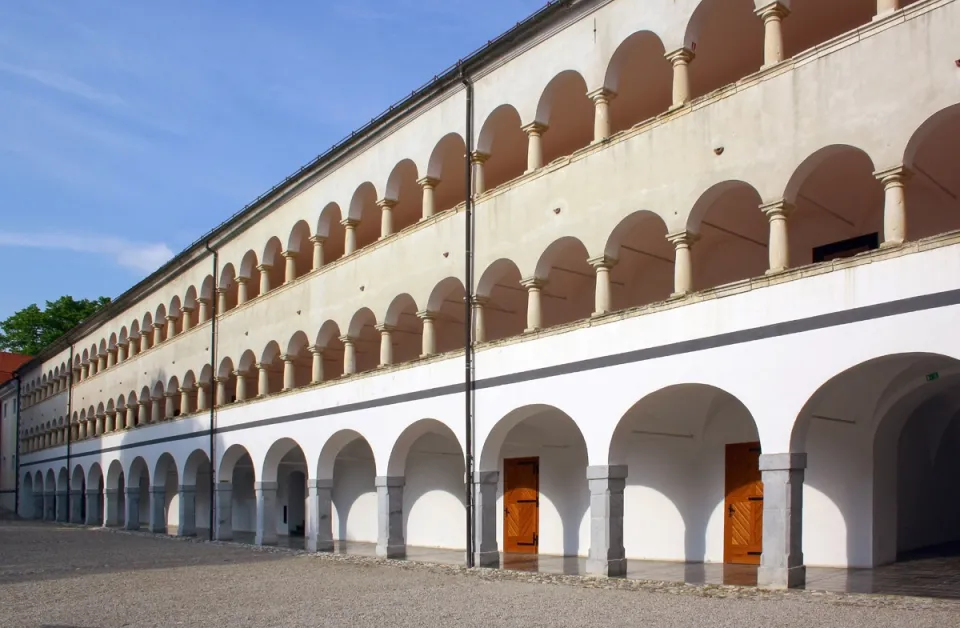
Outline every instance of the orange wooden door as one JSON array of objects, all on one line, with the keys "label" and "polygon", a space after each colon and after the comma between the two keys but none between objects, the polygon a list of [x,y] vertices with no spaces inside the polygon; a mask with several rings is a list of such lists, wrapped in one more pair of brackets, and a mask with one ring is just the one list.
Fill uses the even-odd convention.
[{"label": "orange wooden door", "polygon": [[504,552],[511,553],[536,554],[538,550],[539,502],[539,458],[504,459]]},{"label": "orange wooden door", "polygon": [[763,492],[762,476],[759,469],[760,443],[740,443],[726,445],[726,477],[724,562],[736,564],[759,564],[762,550]]}]

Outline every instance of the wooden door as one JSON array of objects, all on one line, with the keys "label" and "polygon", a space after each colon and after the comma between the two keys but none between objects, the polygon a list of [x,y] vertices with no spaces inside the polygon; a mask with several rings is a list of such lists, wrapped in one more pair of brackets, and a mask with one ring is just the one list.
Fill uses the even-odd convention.
[{"label": "wooden door", "polygon": [[539,457],[504,459],[504,523],[503,527],[504,551],[508,553],[538,554],[539,510]]},{"label": "wooden door", "polygon": [[724,562],[735,564],[759,564],[762,550],[763,492],[762,476],[759,469],[760,443],[727,444],[725,453],[726,477]]}]

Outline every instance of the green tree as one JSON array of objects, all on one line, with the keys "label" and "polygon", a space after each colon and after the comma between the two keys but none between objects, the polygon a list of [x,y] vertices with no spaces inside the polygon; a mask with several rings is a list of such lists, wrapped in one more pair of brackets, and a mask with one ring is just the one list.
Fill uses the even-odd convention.
[{"label": "green tree", "polygon": [[36,355],[45,347],[110,302],[109,297],[101,297],[95,300],[82,299],[77,300],[70,296],[64,296],[54,301],[47,301],[45,309],[41,310],[35,303],[15,313],[0,323],[0,349],[27,355]]}]

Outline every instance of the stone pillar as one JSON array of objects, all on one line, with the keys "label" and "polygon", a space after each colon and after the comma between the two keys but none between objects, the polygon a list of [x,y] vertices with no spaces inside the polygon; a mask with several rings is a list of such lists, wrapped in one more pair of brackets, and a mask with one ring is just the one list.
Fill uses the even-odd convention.
[{"label": "stone pillar", "polygon": [[150,424],[153,420],[153,404],[152,399],[148,398],[148,399],[139,401],[140,408],[138,415],[137,425]]},{"label": "stone pillar", "polygon": [[199,383],[197,386],[197,398],[196,409],[198,412],[208,410],[209,406],[208,398],[209,396],[209,383]]},{"label": "stone pillar", "polygon": [[119,505],[119,490],[107,488],[104,492],[104,496],[105,500],[104,505],[104,526],[115,526],[119,525],[120,518]]},{"label": "stone pillar", "polygon": [[149,489],[150,500],[149,507],[149,531],[153,533],[165,534],[167,530],[166,514],[165,509],[165,487],[159,486],[151,486]]},{"label": "stone pillar", "polygon": [[375,482],[377,490],[378,508],[378,539],[376,549],[376,556],[390,558],[403,558],[405,554],[405,543],[403,533],[403,492],[404,478],[400,476],[377,476]]},{"label": "stone pillar", "polygon": [[694,60],[695,56],[692,50],[685,48],[681,48],[668,53],[665,56],[671,63],[673,67],[673,104],[671,109],[675,109],[681,107],[691,99],[691,93],[689,75],[689,64]]},{"label": "stone pillar", "polygon": [[594,102],[595,108],[594,131],[594,138],[593,143],[599,143],[609,138],[611,134],[610,107],[610,103],[616,95],[616,93],[606,88],[601,88],[589,93],[588,97]]},{"label": "stone pillar", "polygon": [[150,423],[159,423],[162,419],[162,410],[160,404],[163,397],[151,397],[151,416]]},{"label": "stone pillar", "polygon": [[283,251],[281,254],[285,261],[285,265],[284,284],[290,283],[297,278],[296,267],[296,252],[288,250],[289,251]]},{"label": "stone pillar", "polygon": [[286,354],[280,356],[280,358],[283,362],[283,385],[282,390],[287,391],[295,388],[295,366],[294,362],[295,356]]},{"label": "stone pillar", "polygon": [[874,20],[883,18],[893,13],[901,8],[901,0],[877,0],[877,10]]},{"label": "stone pillar", "polygon": [[311,383],[316,384],[320,383],[324,380],[323,357],[323,347],[314,346],[309,349],[312,355],[312,362]]},{"label": "stone pillar", "polygon": [[884,234],[882,247],[900,246],[907,238],[907,221],[905,201],[904,186],[909,174],[903,166],[893,168],[881,171],[875,173],[876,178],[882,183],[885,195],[884,218]]},{"label": "stone pillar", "polygon": [[756,10],[756,14],[763,20],[765,29],[764,52],[764,67],[775,65],[784,60],[784,52],[782,28],[782,22],[791,12],[782,0],[776,0]]},{"label": "stone pillar", "polygon": [[163,331],[166,324],[161,322],[155,322],[153,325],[153,338],[152,345],[155,346],[159,345],[163,340]]},{"label": "stone pillar", "polygon": [[386,199],[387,198],[377,201],[377,205],[381,210],[381,231],[380,240],[393,234],[393,228],[392,211],[396,204],[396,200]]},{"label": "stone pillar", "polygon": [[100,491],[96,489],[91,490],[87,490],[85,496],[86,500],[85,517],[84,525],[93,526],[97,526],[102,524],[102,517],[103,513],[100,501]]},{"label": "stone pillar", "polygon": [[190,395],[194,389],[190,387],[182,387],[179,389],[180,395],[180,415],[186,415],[192,412]]},{"label": "stone pillar", "polygon": [[422,320],[422,348],[421,357],[426,357],[436,353],[435,323],[436,313],[424,310],[417,312],[417,316]]},{"label": "stone pillar", "polygon": [[222,407],[228,403],[226,396],[226,388],[227,378],[218,377],[214,379],[216,384],[215,403],[215,407]]},{"label": "stone pillar", "polygon": [[344,256],[351,254],[356,251],[357,247],[356,236],[356,228],[359,223],[359,220],[348,218],[340,222],[345,228]]},{"label": "stone pillar", "polygon": [[258,370],[258,385],[257,396],[262,397],[269,394],[269,373],[267,369],[267,364],[259,363],[255,365]]},{"label": "stone pillar", "polygon": [[69,518],[69,508],[68,499],[73,500],[68,497],[68,492],[65,490],[57,490],[56,495],[56,520],[59,522],[68,522]]},{"label": "stone pillar", "polygon": [[691,248],[700,236],[690,232],[677,232],[666,237],[675,246],[675,267],[674,290],[671,296],[675,297],[685,295],[692,291],[693,275],[691,253]]},{"label": "stone pillar", "polygon": [[345,335],[340,337],[340,339],[344,345],[344,362],[343,373],[345,377],[356,373],[356,357],[354,339],[349,336]]},{"label": "stone pillar", "polygon": [[548,129],[547,125],[535,122],[521,128],[528,135],[528,146],[527,173],[535,171],[543,166],[542,140],[542,136]]},{"label": "stone pillar", "polygon": [[276,505],[277,501],[277,482],[256,482],[255,489],[257,504],[257,516],[255,545],[271,545],[277,543]]},{"label": "stone pillar", "polygon": [[55,493],[48,492],[43,495],[44,500],[43,519],[47,521],[56,521],[56,502]]},{"label": "stone pillar", "polygon": [[216,290],[217,306],[217,313],[222,314],[226,312],[228,308],[227,306],[228,304],[227,299],[228,293],[227,289],[223,288],[219,288]]},{"label": "stone pillar", "polygon": [[272,265],[268,264],[261,264],[256,267],[260,274],[260,296],[267,294],[272,289],[269,272],[272,270]]},{"label": "stone pillar", "polygon": [[176,536],[185,537],[189,537],[196,536],[196,486],[179,485],[179,517]]},{"label": "stone pillar", "polygon": [[125,487],[125,529],[130,530],[138,530],[140,527],[140,491],[139,486],[135,487]]},{"label": "stone pillar", "polygon": [[323,247],[326,237],[317,235],[310,238],[310,241],[313,245],[313,251],[312,270],[317,270],[324,265],[324,251]]},{"label": "stone pillar", "polygon": [[80,381],[85,380],[91,376],[90,370],[91,366],[89,362],[82,364],[81,369],[81,374]]},{"label": "stone pillar", "polygon": [[605,314],[613,310],[612,303],[610,272],[618,260],[605,256],[601,256],[587,261],[595,270],[596,274],[595,287],[595,309],[592,315],[597,316]]},{"label": "stone pillar", "polygon": [[476,566],[498,568],[500,564],[499,551],[497,539],[497,523],[499,516],[497,497],[499,475],[497,471],[474,472],[475,519],[474,538],[474,562]]},{"label": "stone pillar", "polygon": [[760,456],[759,465],[764,486],[762,546],[763,551],[758,572],[758,586],[762,588],[780,589],[798,587],[805,585],[805,569],[802,551],[802,505],[804,472],[807,462],[805,453],[765,454]]},{"label": "stone pillar", "polygon": [[82,516],[83,502],[86,497],[86,495],[78,489],[77,489],[70,492],[69,499],[69,523],[81,524],[85,522]]},{"label": "stone pillar", "polygon": [[43,520],[45,517],[45,511],[44,496],[41,492],[41,494],[35,494],[33,498],[33,519],[38,520]]},{"label": "stone pillar", "polygon": [[208,298],[202,297],[197,299],[197,307],[198,315],[197,324],[200,325],[210,319],[210,302]]},{"label": "stone pillar", "polygon": [[100,436],[104,434],[105,428],[106,416],[105,412],[100,412],[95,416],[94,426],[92,436]]},{"label": "stone pillar", "polygon": [[124,342],[117,345],[117,363],[123,363],[127,358],[127,352],[128,342]]},{"label": "stone pillar", "polygon": [[78,423],[78,440],[81,440],[87,438],[87,423],[85,420]]},{"label": "stone pillar", "polygon": [[319,480],[312,479],[308,481],[308,510],[306,520],[307,529],[306,534],[306,550],[312,552],[331,552],[335,549],[332,532],[332,489],[333,483],[332,479]]},{"label": "stone pillar", "polygon": [[233,535],[232,524],[232,483],[228,482],[220,482],[215,487],[215,506],[214,539],[223,541],[231,540]]},{"label": "stone pillar", "polygon": [[113,410],[105,411],[104,433],[113,433],[116,429],[116,423],[117,411]]},{"label": "stone pillar", "polygon": [[164,400],[164,409],[162,419],[165,420],[172,420],[176,415],[176,404],[175,400],[178,396],[178,392],[167,392],[163,394]]},{"label": "stone pillar", "polygon": [[473,302],[474,343],[480,343],[485,342],[486,338],[485,329],[485,323],[484,308],[489,302],[489,298],[480,296],[475,296]]},{"label": "stone pillar", "polygon": [[489,159],[489,155],[478,151],[474,151],[471,156],[471,163],[473,167],[473,192],[476,197],[486,192],[485,173],[485,162]]},{"label": "stone pillar", "polygon": [[105,352],[98,355],[97,368],[97,372],[101,372],[107,369],[108,364],[107,359],[109,353]]},{"label": "stone pillar", "polygon": [[178,317],[170,315],[166,317],[167,325],[167,329],[166,336],[167,340],[173,339],[177,335],[176,328],[176,324]]},{"label": "stone pillar", "polygon": [[525,288],[528,292],[527,315],[527,324],[525,332],[532,332],[542,327],[541,303],[541,290],[546,284],[545,280],[534,277],[521,280],[521,286]]},{"label": "stone pillar", "polygon": [[140,340],[140,352],[142,353],[146,351],[150,348],[151,344],[151,330],[145,329],[141,331],[139,338]]},{"label": "stone pillar", "polygon": [[427,176],[418,180],[417,183],[421,186],[422,192],[422,220],[426,220],[435,214],[435,189],[440,181],[435,178]]},{"label": "stone pillar", "polygon": [[245,401],[247,398],[245,372],[238,370],[233,372],[236,378],[236,388],[235,397],[238,402]]},{"label": "stone pillar", "polygon": [[184,306],[181,311],[182,325],[182,332],[184,333],[190,330],[192,326],[192,314],[195,308]]},{"label": "stone pillar", "polygon": [[591,541],[587,562],[587,570],[588,574],[614,577],[626,575],[626,561],[623,540],[624,495],[625,479],[627,475],[627,467],[622,465],[616,466],[587,466],[587,476],[590,493],[590,529]]},{"label": "stone pillar", "polygon": [[136,426],[137,412],[137,406],[133,404],[128,404],[126,407],[125,414],[124,429],[130,429]]},{"label": "stone pillar", "polygon": [[106,368],[110,368],[116,365],[116,352],[115,354],[116,349],[112,349],[107,351],[106,358]]},{"label": "stone pillar", "polygon": [[[242,305],[248,301],[248,290],[247,286],[248,278],[244,277],[236,277],[235,281],[238,287],[237,294],[237,305]],[[225,312],[225,308],[220,310]]]},{"label": "stone pillar", "polygon": [[793,209],[792,205],[782,200],[771,203],[763,204],[760,208],[768,218],[769,224],[769,241],[768,245],[769,267],[767,274],[771,274],[781,272],[789,268],[789,246],[787,218]]},{"label": "stone pillar", "polygon": [[380,334],[380,366],[390,366],[393,362],[393,355],[392,332],[395,328],[391,325],[381,324],[374,327]]}]

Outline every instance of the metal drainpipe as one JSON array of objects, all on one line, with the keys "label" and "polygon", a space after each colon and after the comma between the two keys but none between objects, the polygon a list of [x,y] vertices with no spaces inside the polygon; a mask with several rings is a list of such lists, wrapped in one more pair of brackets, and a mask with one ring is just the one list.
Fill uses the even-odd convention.
[{"label": "metal drainpipe", "polygon": [[210,312],[211,327],[210,348],[210,362],[211,372],[209,408],[210,415],[209,422],[210,426],[209,449],[210,466],[209,507],[209,527],[208,536],[210,541],[214,540],[216,489],[215,433],[216,427],[216,388],[215,384],[216,372],[217,337],[217,296],[216,291],[218,271],[218,252],[210,247],[208,240],[204,246],[212,255],[213,273],[212,277],[214,289],[211,299]]},{"label": "metal drainpipe", "polygon": [[473,151],[473,104],[474,91],[472,82],[466,75],[465,68],[461,65],[460,71],[461,81],[466,90],[465,189],[465,323],[464,336],[465,358],[465,440],[466,510],[466,566],[471,569],[474,565],[474,466],[474,394],[473,323],[472,317],[474,274],[472,172],[471,156]]},{"label": "metal drainpipe", "polygon": [[16,412],[15,457],[15,471],[16,475],[15,484],[15,502],[14,515],[19,514],[20,480],[20,451],[21,437],[20,433],[21,425],[21,380],[19,372],[15,372],[13,376],[16,381],[16,394],[15,398]]},{"label": "metal drainpipe", "polygon": [[[70,516],[70,498],[72,475],[70,467],[70,462],[72,427],[71,421],[72,405],[73,373],[74,346],[71,342],[69,355],[70,365],[70,369],[68,377],[68,391],[66,421],[67,425],[66,454],[67,478],[67,502],[66,506],[67,518],[69,522]],[[80,499],[86,499],[82,495]],[[56,519],[56,511],[53,518]],[[56,492],[56,484],[54,490]]]}]

